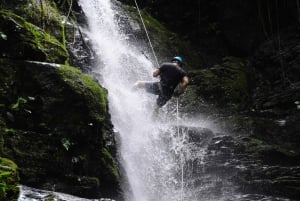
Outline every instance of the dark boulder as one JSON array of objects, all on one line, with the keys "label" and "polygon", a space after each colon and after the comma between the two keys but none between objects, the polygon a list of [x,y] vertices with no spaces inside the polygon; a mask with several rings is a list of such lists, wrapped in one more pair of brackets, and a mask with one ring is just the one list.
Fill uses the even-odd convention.
[{"label": "dark boulder", "polygon": [[5,119],[7,129],[13,131],[4,133],[4,155],[13,160],[19,165],[20,171],[21,183],[31,186],[45,188],[51,190],[55,186],[56,190],[86,197],[96,197],[100,195],[115,196],[118,188],[118,171],[115,160],[111,155],[114,147],[114,138],[106,98],[107,92],[88,76],[83,74],[78,70],[72,67],[44,63],[4,60],[2,58],[0,67],[1,85],[1,101],[3,105],[1,116]]}]

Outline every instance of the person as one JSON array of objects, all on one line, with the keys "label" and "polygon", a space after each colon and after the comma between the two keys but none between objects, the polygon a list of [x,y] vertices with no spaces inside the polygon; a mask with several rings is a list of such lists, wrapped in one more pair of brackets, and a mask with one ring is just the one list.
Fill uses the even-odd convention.
[{"label": "person", "polygon": [[160,81],[153,82],[149,81],[138,81],[134,84],[134,88],[143,88],[149,93],[153,94],[158,95],[156,102],[159,108],[163,106],[173,97],[171,96],[177,97],[183,93],[189,83],[189,79],[186,72],[182,68],[183,60],[180,56],[176,56],[171,59],[171,62],[163,63],[159,68],[155,69],[153,73],[153,77],[157,77],[160,76]]}]

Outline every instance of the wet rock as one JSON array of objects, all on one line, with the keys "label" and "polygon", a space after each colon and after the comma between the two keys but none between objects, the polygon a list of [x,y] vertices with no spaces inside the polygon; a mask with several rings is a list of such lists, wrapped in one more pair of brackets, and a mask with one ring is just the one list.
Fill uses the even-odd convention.
[{"label": "wet rock", "polygon": [[191,82],[185,93],[180,100],[180,104],[182,105],[182,110],[188,113],[191,113],[191,115],[199,113],[204,113],[207,115],[213,115],[218,113],[214,107],[222,107],[235,110],[243,108],[246,101],[248,97],[248,90],[246,72],[246,61],[238,58],[231,57],[223,58],[223,62],[221,65],[217,65],[209,69],[202,70],[198,70],[190,71],[189,75]]},{"label": "wet rock", "polygon": [[[239,138],[224,135],[226,136],[219,136],[212,139],[208,147],[208,151],[204,158],[205,168],[207,172],[218,174],[222,177],[227,174],[226,179],[235,183],[240,187],[237,191],[248,193],[259,193],[278,196],[287,197],[295,199],[299,196],[299,185],[300,179],[299,175],[300,171],[299,166],[296,166],[299,155],[291,155],[284,151],[277,148],[277,151],[275,146],[267,145],[257,139],[245,138]],[[278,161],[284,161],[285,163],[281,163]],[[291,160],[291,163],[286,163]]]},{"label": "wet rock", "polygon": [[[109,117],[106,95],[106,90],[99,86],[94,80],[73,67],[46,63],[2,60],[0,62],[1,91],[3,92],[0,97],[4,105],[2,116],[6,122],[6,129],[13,129],[13,132],[8,132],[3,135],[5,141],[4,148],[5,155],[15,161],[19,166],[22,183],[32,186],[41,187],[39,186],[49,187],[55,185],[59,186],[61,191],[67,192],[86,197],[96,197],[100,194],[110,196],[117,195],[115,191],[118,187],[118,171],[115,160],[110,151],[110,147],[114,147],[114,141],[112,127]],[[14,122],[6,116],[7,111],[13,115]],[[74,175],[71,180],[69,175]]]},{"label": "wet rock", "polygon": [[24,60],[32,60],[46,62],[61,63],[65,63],[68,58],[68,53],[62,43],[61,43],[55,38],[47,33],[43,30],[36,26],[28,22],[21,17],[9,11],[1,10],[0,13],[0,26],[1,30],[0,45],[1,45],[0,56],[2,58],[10,58]]}]

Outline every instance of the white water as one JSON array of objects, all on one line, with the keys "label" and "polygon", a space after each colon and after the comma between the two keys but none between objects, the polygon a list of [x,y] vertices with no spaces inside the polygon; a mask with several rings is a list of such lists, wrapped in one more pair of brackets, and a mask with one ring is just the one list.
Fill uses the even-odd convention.
[{"label": "white water", "polygon": [[[152,115],[156,97],[141,91],[133,91],[132,86],[136,80],[151,80],[153,65],[143,54],[138,51],[138,47],[135,47],[129,44],[127,37],[118,26],[118,11],[110,0],[81,0],[80,3],[88,19],[89,31],[89,36],[99,57],[99,64],[94,71],[102,76],[100,83],[109,91],[110,112],[112,116],[113,125],[120,135],[120,151],[122,164],[125,170],[128,181],[124,188],[126,201],[149,201],[182,200],[184,196],[184,192],[183,175],[177,175],[182,172],[182,164],[178,158],[174,157],[174,152],[180,152],[183,146],[182,136],[170,138],[168,144],[162,135],[163,131],[170,130],[167,124],[157,124]],[[173,130],[170,135],[176,135]],[[162,111],[160,115],[164,115]]]}]

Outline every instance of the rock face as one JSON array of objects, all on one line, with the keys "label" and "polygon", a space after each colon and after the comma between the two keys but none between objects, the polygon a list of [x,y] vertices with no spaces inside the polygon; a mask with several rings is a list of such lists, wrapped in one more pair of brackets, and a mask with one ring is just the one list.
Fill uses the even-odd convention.
[{"label": "rock face", "polygon": [[21,183],[33,186],[43,186],[50,189],[54,187],[58,190],[68,191],[73,194],[88,196],[94,196],[99,188],[104,192],[109,192],[111,187],[117,184],[118,176],[118,171],[115,163],[109,152],[109,143],[113,144],[112,127],[110,123],[107,108],[106,91],[97,85],[91,78],[72,67],[64,66],[58,66],[42,63],[14,62],[7,60],[1,60],[1,77],[10,76],[4,83],[5,104],[3,109],[6,122],[6,127],[12,131],[4,134],[4,153],[19,164],[20,169]]},{"label": "rock face", "polygon": [[[78,29],[74,29],[62,15],[67,7],[69,9],[69,3],[58,1],[29,1],[19,1],[17,6],[6,3],[1,4],[0,17],[0,43],[1,47],[0,54],[0,137],[4,139],[1,145],[1,156],[11,159],[18,165],[21,183],[29,186],[64,192],[83,197],[95,198],[100,196],[115,197],[119,194],[119,173],[115,158],[115,146],[114,135],[108,109],[107,91],[96,83],[93,79],[76,68],[68,65],[69,63],[83,65],[87,60],[73,59],[75,50],[71,51],[71,37],[82,41],[75,43],[79,49],[88,56],[89,50],[85,47]],[[0,174],[11,175],[16,183],[6,183],[9,189],[4,192],[10,200],[14,191],[17,197],[17,191],[8,185],[18,185],[16,166],[12,169],[14,173],[8,173],[1,167],[11,163],[0,163]],[[4,175],[0,180],[0,185],[5,184],[4,178],[9,178]],[[77,5],[74,1],[74,10],[79,12]],[[82,65],[77,67],[83,69]]]},{"label": "rock face", "polygon": [[207,154],[205,157],[206,167],[208,171],[218,173],[216,174],[229,173],[229,179],[234,182],[239,184],[239,188],[238,191],[246,193],[260,193],[275,196],[279,196],[288,197],[292,199],[299,199],[299,155],[283,149],[278,146],[265,144],[263,141],[253,138],[240,138],[229,136],[220,136],[214,138],[210,143]]},{"label": "rock face", "polygon": [[28,22],[21,17],[9,11],[2,10],[0,14],[1,16],[0,20],[1,24],[1,38],[0,40],[2,49],[0,53],[3,58],[13,58],[17,60],[34,60],[51,62],[56,63],[64,63],[68,58],[68,54],[65,48],[57,39],[50,35],[46,32],[42,30],[38,27]]},{"label": "rock face", "polygon": [[[185,159],[183,164],[184,168],[184,184],[192,194],[185,193],[192,200],[219,200],[223,199],[230,200],[276,200],[278,199],[274,197],[284,197],[279,199],[289,198],[295,200],[299,199],[299,155],[288,149],[284,149],[277,145],[268,144],[263,141],[253,137],[247,137],[240,135],[232,135],[221,133],[215,133],[209,129],[198,127],[181,126],[178,128],[179,134],[179,138],[184,142],[184,148],[174,151],[174,157],[180,159],[181,156]],[[170,138],[165,140],[170,143]]]}]

